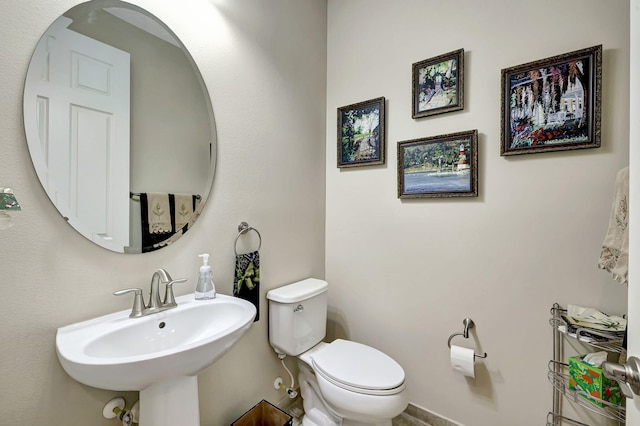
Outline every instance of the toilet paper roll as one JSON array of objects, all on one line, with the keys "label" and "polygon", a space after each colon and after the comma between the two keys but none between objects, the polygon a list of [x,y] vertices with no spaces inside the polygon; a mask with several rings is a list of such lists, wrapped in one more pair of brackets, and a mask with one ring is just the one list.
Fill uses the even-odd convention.
[{"label": "toilet paper roll", "polygon": [[464,376],[473,378],[475,377],[474,360],[475,362],[474,350],[454,345],[452,345],[450,353],[451,363],[452,368],[456,371],[462,373]]}]

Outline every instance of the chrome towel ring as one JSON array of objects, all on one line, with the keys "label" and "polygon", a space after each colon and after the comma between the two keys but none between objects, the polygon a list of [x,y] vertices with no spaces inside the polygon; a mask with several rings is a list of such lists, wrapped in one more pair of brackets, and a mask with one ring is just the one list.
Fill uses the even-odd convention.
[{"label": "chrome towel ring", "polygon": [[258,230],[250,226],[249,226],[247,222],[241,222],[238,226],[238,230],[239,232],[235,240],[234,245],[234,251],[236,255],[240,255],[239,254],[237,250],[237,244],[240,237],[244,234],[248,233],[249,231],[253,231],[257,233],[259,240],[259,245],[257,251],[259,251],[261,247],[262,242],[261,235]]}]

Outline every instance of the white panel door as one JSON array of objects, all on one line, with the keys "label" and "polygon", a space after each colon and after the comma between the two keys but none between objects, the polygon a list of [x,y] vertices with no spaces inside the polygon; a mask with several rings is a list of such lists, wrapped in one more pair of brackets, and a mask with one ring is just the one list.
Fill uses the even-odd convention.
[{"label": "white panel door", "polygon": [[[627,327],[627,352],[629,356],[640,357],[640,145],[640,123],[636,118],[640,112],[640,98],[634,94],[640,95],[640,85],[636,77],[640,71],[640,0],[630,0],[631,8],[630,15],[631,27],[630,52],[631,76],[629,89],[631,101],[629,107],[630,126],[629,133],[629,286],[628,303],[629,321]],[[640,396],[636,395],[633,400],[627,399],[627,425],[640,425]]]},{"label": "white panel door", "polygon": [[[29,73],[40,73],[39,85],[33,85],[34,93],[24,94],[34,101],[33,117],[25,107],[25,128],[37,128],[42,155],[37,161],[45,172],[40,177],[50,197],[59,210],[84,236],[105,247],[120,251],[129,245],[130,71],[130,58],[128,53],[67,29],[70,20],[58,20],[47,32],[48,36],[42,39],[36,49],[45,52],[46,61],[29,69]],[[34,125],[28,125],[30,120],[35,120]]]},{"label": "white panel door", "polygon": [[[629,247],[628,332],[628,356],[640,357],[640,145],[640,122],[636,119],[640,113],[640,96],[640,85],[637,76],[640,71],[640,0],[630,0],[630,77],[630,138],[629,225]],[[635,395],[633,400],[627,400],[627,411],[626,424],[632,426],[640,425],[640,396]]]}]

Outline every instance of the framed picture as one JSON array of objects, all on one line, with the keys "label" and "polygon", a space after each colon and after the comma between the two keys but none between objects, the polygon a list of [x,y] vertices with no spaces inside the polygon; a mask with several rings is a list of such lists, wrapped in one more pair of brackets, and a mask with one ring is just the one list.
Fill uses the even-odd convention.
[{"label": "framed picture", "polygon": [[602,45],[588,48],[501,70],[501,156],[601,147],[601,91],[602,69]]},{"label": "framed picture", "polygon": [[412,69],[413,118],[419,118],[464,109],[464,80],[463,76],[464,66],[464,48],[419,62],[413,64]]},{"label": "framed picture", "polygon": [[477,145],[478,133],[476,129],[457,133],[398,142],[398,198],[476,197],[478,193],[478,162]]},{"label": "framed picture", "polygon": [[338,108],[337,113],[337,164],[338,168],[385,164],[385,146],[386,142],[385,129],[385,98],[381,97]]}]

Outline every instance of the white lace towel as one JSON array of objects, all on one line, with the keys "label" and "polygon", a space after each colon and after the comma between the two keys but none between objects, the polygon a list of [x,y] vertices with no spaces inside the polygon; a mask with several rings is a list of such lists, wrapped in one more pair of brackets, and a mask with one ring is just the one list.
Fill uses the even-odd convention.
[{"label": "white lace towel", "polygon": [[175,214],[176,230],[181,229],[185,225],[189,223],[193,214],[193,196],[189,194],[175,194]]},{"label": "white lace towel", "polygon": [[172,233],[171,215],[168,193],[147,193],[148,207],[148,211],[149,233],[154,234]]},{"label": "white lace towel", "polygon": [[611,213],[610,221],[607,233],[604,239],[598,267],[611,273],[614,280],[624,284],[628,284],[628,210],[629,188],[629,167],[625,167],[617,173],[616,180],[616,186],[614,202]]}]

